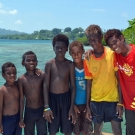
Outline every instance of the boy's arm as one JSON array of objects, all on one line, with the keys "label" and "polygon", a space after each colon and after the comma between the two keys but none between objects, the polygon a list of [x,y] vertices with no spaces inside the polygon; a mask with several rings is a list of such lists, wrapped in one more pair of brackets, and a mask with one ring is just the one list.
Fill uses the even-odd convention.
[{"label": "boy's arm", "polygon": [[2,119],[3,105],[4,94],[3,93],[2,88],[0,88],[0,131],[1,135],[3,132]]},{"label": "boy's arm", "polygon": [[54,119],[53,114],[50,108],[49,107],[49,89],[50,77],[51,67],[51,63],[47,62],[49,63],[46,63],[45,70],[45,74],[43,86],[43,90],[44,104],[44,109],[45,107],[44,112],[44,116],[47,121],[51,123],[51,121],[52,123],[51,118],[53,119],[53,117]]},{"label": "boy's arm", "polygon": [[71,63],[70,66],[70,82],[71,96],[71,104],[69,112],[69,120],[71,116],[72,118],[72,122],[74,125],[75,121],[75,117],[74,106],[75,92],[75,68],[73,63]]},{"label": "boy's arm", "polygon": [[24,125],[25,127],[23,118],[24,104],[24,94],[23,89],[22,78],[20,78],[22,77],[18,78],[18,85],[20,97],[20,123],[19,121],[20,127],[24,127]]},{"label": "boy's arm", "polygon": [[118,91],[119,101],[117,105],[117,112],[116,112],[119,116],[117,117],[121,119],[123,114],[123,98],[122,94],[119,80],[118,71],[116,72],[115,73],[118,83]]},{"label": "boy's arm", "polygon": [[87,82],[86,87],[86,118],[90,120],[90,122],[92,117],[91,114],[90,107],[91,93],[92,80],[91,79],[87,79],[86,84]]},{"label": "boy's arm", "polygon": [[90,120],[90,122],[92,117],[91,116],[90,106],[91,94],[92,79],[92,77],[93,79],[92,74],[89,70],[89,62],[86,60],[84,60],[84,67],[85,79],[87,79],[86,84],[86,118]]}]

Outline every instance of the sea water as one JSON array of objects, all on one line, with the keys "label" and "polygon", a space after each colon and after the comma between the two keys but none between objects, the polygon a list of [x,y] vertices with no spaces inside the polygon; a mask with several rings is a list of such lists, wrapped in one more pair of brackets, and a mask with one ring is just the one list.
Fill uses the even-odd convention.
[{"label": "sea water", "polygon": [[[16,65],[17,71],[17,76],[19,76],[24,73],[25,73],[25,69],[22,65],[21,63],[22,61],[22,56],[25,52],[30,51],[34,51],[37,56],[38,61],[38,65],[37,67],[43,71],[44,71],[45,63],[49,60],[55,57],[54,51],[53,50],[52,41],[50,40],[8,40],[0,39],[0,74],[1,72],[1,67],[3,63],[8,62],[12,62]],[[111,126],[111,124],[109,123],[105,123],[103,127],[103,131],[105,132],[112,133]],[[125,119],[122,123],[122,129],[124,135],[125,133]],[[0,75],[0,77],[0,86],[6,81]],[[71,60],[71,58],[67,51],[66,58],[67,58]],[[86,50],[90,47],[85,47],[85,51]]]}]

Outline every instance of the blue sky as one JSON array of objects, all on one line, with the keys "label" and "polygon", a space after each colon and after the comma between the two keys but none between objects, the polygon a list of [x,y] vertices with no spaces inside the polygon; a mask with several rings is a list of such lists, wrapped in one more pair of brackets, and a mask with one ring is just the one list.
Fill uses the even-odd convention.
[{"label": "blue sky", "polygon": [[67,27],[71,27],[73,29],[79,27],[83,27],[81,28],[85,29],[91,24],[98,24],[104,30],[108,30],[106,29],[113,28],[124,29],[128,27],[128,20],[135,18],[135,0],[0,0],[0,28],[3,28],[12,30],[16,30],[22,32],[32,33],[34,31],[44,29],[52,30],[54,28],[59,28],[63,29]]}]

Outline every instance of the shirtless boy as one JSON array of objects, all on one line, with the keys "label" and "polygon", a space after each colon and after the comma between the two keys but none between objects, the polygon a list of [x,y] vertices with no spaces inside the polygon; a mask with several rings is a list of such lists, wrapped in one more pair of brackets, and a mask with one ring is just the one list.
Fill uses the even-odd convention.
[{"label": "shirtless boy", "polygon": [[62,34],[57,34],[53,39],[53,43],[52,41],[53,47],[53,49],[56,55],[53,59],[47,62],[45,68],[45,72],[46,76],[44,84],[44,93],[45,109],[44,114],[45,118],[49,123],[48,122],[49,128],[49,133],[52,135],[57,134],[55,133],[59,132],[59,127],[62,134],[71,134],[72,132],[72,123],[76,122],[75,121],[75,115],[73,105],[74,105],[75,91],[75,81],[74,64],[69,60],[65,58],[65,55],[68,50],[69,41],[67,36],[66,36]]},{"label": "shirtless boy", "polygon": [[3,77],[6,81],[4,85],[0,87],[0,133],[2,133],[4,135],[21,135],[22,131],[20,127],[19,126],[19,91],[17,86],[16,77],[16,68],[14,64],[10,62],[6,62],[8,63],[3,64],[2,69],[2,75]]},{"label": "shirtless boy", "polygon": [[[25,53],[22,58],[22,65],[25,66],[26,70],[26,73],[19,77],[18,81],[20,93],[20,125],[21,127],[25,127],[24,130],[25,135],[34,135],[35,128],[35,124],[36,126],[38,135],[45,135],[47,134],[46,123],[45,119],[43,117],[44,106],[43,93],[43,85],[44,75],[42,74],[39,76],[38,77],[35,73],[35,69],[38,63],[36,55],[31,51],[29,51]],[[23,119],[24,101],[24,96],[26,100],[26,103],[24,117],[24,121]]]}]

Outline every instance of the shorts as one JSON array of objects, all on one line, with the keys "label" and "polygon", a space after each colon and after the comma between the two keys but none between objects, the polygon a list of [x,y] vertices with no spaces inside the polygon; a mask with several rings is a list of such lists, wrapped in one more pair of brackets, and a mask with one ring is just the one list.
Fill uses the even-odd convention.
[{"label": "shorts", "polygon": [[4,132],[3,135],[21,135],[22,134],[22,130],[19,125],[19,112],[18,114],[12,115],[5,115],[7,116],[3,115],[2,118],[3,132]]},{"label": "shorts", "polygon": [[73,130],[74,134],[79,134],[81,132],[86,132],[84,133],[88,134],[92,133],[93,129],[92,124],[92,122],[90,121],[85,117],[86,113],[82,111],[84,111],[86,107],[86,105],[84,104],[82,105],[75,105],[77,106],[80,113],[77,114],[77,118],[76,122],[73,126]]},{"label": "shorts", "polygon": [[129,110],[125,109],[125,113],[126,123],[126,135],[134,135],[135,133],[135,110]]},{"label": "shorts", "polygon": [[96,123],[101,124],[103,122],[109,122],[113,120],[113,121],[120,122],[124,120],[118,118],[118,114],[116,114],[116,112],[117,102],[98,102],[92,101],[91,100],[90,105],[92,116],[93,123]]},{"label": "shorts", "polygon": [[25,126],[24,131],[25,135],[34,135],[35,133],[35,126],[36,124],[37,134],[38,135],[47,135],[47,130],[46,121],[44,117],[43,116],[44,107],[43,106],[39,108],[35,109],[31,108],[26,106],[25,108],[24,121]]},{"label": "shorts", "polygon": [[50,92],[49,95],[50,99],[49,104],[50,108],[53,113],[54,119],[52,119],[52,123],[48,123],[49,134],[50,133],[55,133],[59,132],[59,128],[60,128],[60,132],[66,134],[71,134],[73,130],[73,126],[70,119],[69,121],[68,119],[68,115],[71,103],[71,98],[70,91],[60,94],[55,94]]}]

